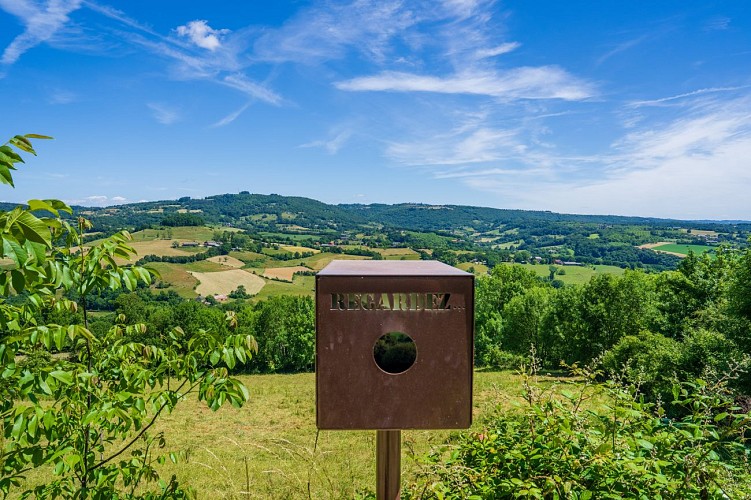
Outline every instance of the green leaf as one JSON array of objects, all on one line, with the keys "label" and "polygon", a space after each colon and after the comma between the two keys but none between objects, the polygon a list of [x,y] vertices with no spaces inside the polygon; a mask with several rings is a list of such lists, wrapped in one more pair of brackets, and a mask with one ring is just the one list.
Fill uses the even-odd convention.
[{"label": "green leaf", "polygon": [[11,167],[4,163],[0,163],[0,182],[7,184],[14,187],[14,183],[10,169]]},{"label": "green leaf", "polygon": [[20,293],[24,290],[26,281],[24,275],[21,271],[17,270],[11,270],[11,277],[12,285],[16,293]]},{"label": "green leaf", "polygon": [[63,383],[69,385],[73,383],[73,376],[71,372],[64,371],[60,370],[57,370],[50,372],[50,376]]},{"label": "green leaf", "polygon": [[649,450],[653,450],[654,446],[651,442],[644,439],[636,439],[636,442],[644,449]]},{"label": "green leaf", "polygon": [[29,212],[27,211],[22,211],[20,215],[16,218],[14,222],[21,230],[26,238],[32,241],[50,246],[51,244],[51,237],[50,232],[46,225],[38,218]]},{"label": "green leaf", "polygon": [[53,137],[44,135],[36,134],[25,134],[23,137],[31,139],[38,139],[49,140],[53,139]]},{"label": "green leaf", "polygon": [[33,148],[31,143],[25,136],[17,135],[10,139],[9,143],[26,152],[36,155],[36,153]]},{"label": "green leaf", "polygon": [[5,257],[10,258],[20,267],[26,262],[28,256],[23,247],[10,235],[4,235],[3,240],[3,254]]}]

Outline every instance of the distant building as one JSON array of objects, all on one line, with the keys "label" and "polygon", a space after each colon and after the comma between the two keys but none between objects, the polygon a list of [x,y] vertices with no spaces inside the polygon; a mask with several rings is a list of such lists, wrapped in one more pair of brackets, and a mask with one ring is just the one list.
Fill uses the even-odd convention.
[{"label": "distant building", "polygon": [[565,261],[561,263],[563,264],[561,265],[568,266],[582,266],[585,264],[573,261]]},{"label": "distant building", "polygon": [[200,243],[196,242],[184,242],[179,246],[184,247],[198,247]]}]

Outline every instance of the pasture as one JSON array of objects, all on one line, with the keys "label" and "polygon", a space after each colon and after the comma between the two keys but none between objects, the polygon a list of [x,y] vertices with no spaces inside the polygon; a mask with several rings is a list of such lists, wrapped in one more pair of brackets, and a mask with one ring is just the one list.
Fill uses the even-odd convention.
[{"label": "pasture", "polygon": [[464,262],[457,265],[456,267],[462,270],[470,272],[470,269],[474,269],[474,274],[481,275],[489,273],[489,269],[486,265],[477,263],[468,262]]},{"label": "pasture", "polygon": [[189,273],[182,265],[158,262],[153,262],[144,266],[156,270],[160,275],[161,281],[169,285],[168,290],[173,290],[182,297],[190,299],[197,297],[194,288],[198,285],[198,280]]},{"label": "pasture", "polygon": [[714,253],[715,247],[704,245],[693,245],[685,244],[668,243],[652,247],[654,251],[664,252],[680,256],[686,256],[690,251],[697,255],[709,252]]},{"label": "pasture", "polygon": [[[591,267],[579,266],[554,266],[558,269],[564,270],[565,274],[555,276],[556,279],[560,279],[563,283],[580,285],[589,282],[592,277],[597,274],[612,274],[619,275],[623,274],[625,270],[616,266],[596,265]],[[508,265],[519,265],[533,271],[539,276],[547,278],[550,274],[549,265],[545,264],[505,264]]]},{"label": "pasture", "polygon": [[188,271],[199,283],[195,290],[197,294],[205,296],[219,294],[228,294],[236,289],[239,285],[243,285],[249,294],[256,294],[265,286],[265,281],[261,278],[253,274],[240,269],[234,269],[225,271],[211,272],[204,272]]}]

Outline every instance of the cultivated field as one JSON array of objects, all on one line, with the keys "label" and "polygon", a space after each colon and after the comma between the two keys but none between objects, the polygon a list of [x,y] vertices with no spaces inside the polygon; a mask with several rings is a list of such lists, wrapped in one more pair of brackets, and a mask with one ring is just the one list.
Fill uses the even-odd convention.
[{"label": "cultivated field", "polygon": [[211,257],[206,260],[228,267],[233,268],[240,268],[244,267],[245,263],[238,259],[234,257],[227,255],[221,255],[217,256]]},{"label": "cultivated field", "polygon": [[279,279],[287,281],[292,281],[295,272],[311,271],[307,268],[302,266],[295,266],[293,267],[288,267],[268,268],[264,270],[263,275],[265,277],[275,279]]},{"label": "cultivated field", "polygon": [[314,249],[309,247],[301,246],[296,246],[284,245],[286,246],[281,246],[280,248],[286,251],[291,253],[300,252],[300,253],[307,252],[320,253],[320,250]]},{"label": "cultivated field", "polygon": [[200,282],[195,291],[200,295],[205,296],[219,294],[228,294],[236,289],[239,285],[243,285],[249,294],[256,294],[264,287],[265,281],[261,278],[255,275],[240,269],[234,269],[218,272],[203,272],[188,271],[192,276]]}]

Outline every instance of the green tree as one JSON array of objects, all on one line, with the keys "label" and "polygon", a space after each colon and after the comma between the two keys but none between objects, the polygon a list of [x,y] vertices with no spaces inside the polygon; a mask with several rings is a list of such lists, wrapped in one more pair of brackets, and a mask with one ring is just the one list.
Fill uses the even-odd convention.
[{"label": "green tree", "polygon": [[[116,258],[129,258],[136,252],[128,245],[129,233],[120,232],[92,246],[83,247],[81,234],[90,224],[80,217],[74,225],[60,215],[72,210],[58,200],[30,200],[27,208],[19,207],[0,214],[2,257],[14,260],[14,268],[0,272],[0,326],[4,332],[0,342],[0,414],[4,436],[0,458],[0,490],[5,494],[20,485],[25,473],[35,467],[48,466],[55,473],[31,493],[38,497],[60,497],[99,498],[153,496],[136,490],[145,483],[157,482],[161,496],[185,496],[175,478],[162,482],[154,465],[173,455],[163,455],[164,439],[149,432],[160,415],[170,411],[191,392],[215,410],[227,402],[239,407],[248,399],[248,391],[240,382],[228,376],[228,369],[247,361],[256,348],[253,337],[234,335],[224,337],[202,330],[189,334],[178,328],[170,330],[167,348],[128,339],[145,329],[144,324],[126,325],[121,315],[113,328],[95,335],[89,326],[90,297],[106,289],[135,289],[139,281],[150,285],[153,273],[142,267],[118,265]],[[16,136],[0,148],[0,180],[12,186],[11,170],[23,160],[12,147],[34,154],[30,140],[42,136]],[[80,311],[84,322],[65,326],[37,321],[49,309]],[[59,354],[55,356],[36,356],[34,365],[18,361],[38,352]],[[74,291],[75,301],[62,298]]]}]

